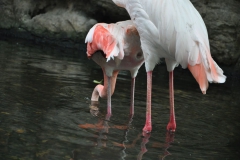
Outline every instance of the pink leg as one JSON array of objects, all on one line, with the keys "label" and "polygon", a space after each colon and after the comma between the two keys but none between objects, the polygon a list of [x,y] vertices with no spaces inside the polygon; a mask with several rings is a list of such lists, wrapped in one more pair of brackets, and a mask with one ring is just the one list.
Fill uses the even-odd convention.
[{"label": "pink leg", "polygon": [[111,77],[108,77],[108,81],[107,96],[107,113],[106,117],[110,117],[112,115],[111,106],[111,94],[112,96],[111,91]]},{"label": "pink leg", "polygon": [[173,71],[169,72],[169,89],[170,105],[170,117],[169,122],[167,126],[167,130],[173,132],[175,132],[176,126],[175,116],[174,105],[174,94],[173,79]]},{"label": "pink leg", "polygon": [[152,84],[152,71],[148,71],[150,72],[147,72],[147,97],[146,112],[146,122],[144,127],[143,130],[144,131],[148,133],[149,131],[150,133],[152,129],[151,116],[151,100]]},{"label": "pink leg", "polygon": [[130,111],[130,116],[131,118],[134,114],[134,99],[135,85],[135,78],[132,78],[131,85],[131,98]]}]

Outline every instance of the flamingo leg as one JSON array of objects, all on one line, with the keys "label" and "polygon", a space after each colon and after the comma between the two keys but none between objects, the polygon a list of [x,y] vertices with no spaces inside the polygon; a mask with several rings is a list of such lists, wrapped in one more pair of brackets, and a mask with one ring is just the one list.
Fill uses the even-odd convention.
[{"label": "flamingo leg", "polygon": [[174,105],[174,94],[173,79],[173,71],[169,72],[169,89],[170,105],[170,117],[169,122],[167,126],[167,130],[173,132],[175,132],[176,126],[175,116]]},{"label": "flamingo leg", "polygon": [[108,81],[107,94],[107,112],[106,119],[108,119],[108,116],[110,118],[112,114],[111,105],[111,97],[112,93],[111,88],[111,82],[112,78],[110,77],[108,77]]},{"label": "flamingo leg", "polygon": [[147,96],[146,111],[146,122],[144,127],[143,130],[144,131],[148,133],[149,131],[150,133],[152,129],[151,116],[151,100],[152,84],[152,71],[148,71],[147,74]]},{"label": "flamingo leg", "polygon": [[135,85],[135,78],[132,78],[131,85],[131,98],[130,111],[130,119],[134,114],[134,99]]}]

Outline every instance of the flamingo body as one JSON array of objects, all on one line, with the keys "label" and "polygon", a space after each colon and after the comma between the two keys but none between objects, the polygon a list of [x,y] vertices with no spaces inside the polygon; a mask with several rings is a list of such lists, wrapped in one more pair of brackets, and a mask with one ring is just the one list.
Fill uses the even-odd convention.
[{"label": "flamingo body", "polygon": [[104,85],[97,85],[93,91],[91,101],[98,101],[99,96],[103,98],[108,98],[108,111],[111,115],[110,98],[114,91],[117,76],[120,70],[128,70],[131,72],[132,82],[132,100],[131,105],[133,107],[135,78],[137,74],[138,70],[144,62],[143,54],[141,48],[140,42],[140,38],[138,33],[131,20],[127,20],[129,21],[124,21],[113,24],[99,23],[92,27],[86,37],[85,41],[87,44],[87,56],[92,59],[103,69],[104,77]]},{"label": "flamingo body", "polygon": [[[203,20],[198,11],[197,11],[189,0],[113,0],[114,3],[121,7],[125,8],[129,14],[139,33],[145,61],[145,67],[149,77],[148,79],[151,78],[152,71],[157,63],[158,63],[160,58],[165,58],[167,69],[170,73],[170,84],[173,85],[173,74],[171,73],[179,63],[184,68],[188,67],[194,77],[198,83],[203,94],[205,94],[208,87],[208,82],[220,83],[224,83],[226,79],[222,70],[211,57],[207,30]],[[167,127],[175,131],[176,126],[174,112],[174,110],[170,117],[170,121],[174,121],[169,125],[174,127]],[[170,86],[170,107],[172,110],[174,105],[173,93],[173,86]],[[148,114],[144,130],[151,131],[151,123]],[[147,105],[149,108],[151,103],[149,92],[151,92],[151,87],[148,87]],[[152,85],[149,82],[148,85]]]}]

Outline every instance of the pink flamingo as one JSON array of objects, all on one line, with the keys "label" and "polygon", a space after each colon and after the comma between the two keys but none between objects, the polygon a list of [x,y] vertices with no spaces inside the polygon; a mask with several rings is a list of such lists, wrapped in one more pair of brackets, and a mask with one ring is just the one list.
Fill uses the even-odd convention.
[{"label": "pink flamingo", "polygon": [[203,20],[198,11],[197,11],[189,0],[113,0],[114,3],[121,7],[125,8],[129,14],[139,33],[140,39],[145,61],[145,66],[147,74],[147,96],[146,123],[142,131],[151,132],[152,128],[151,119],[151,107],[152,73],[155,66],[159,61],[160,58],[164,58],[169,72],[170,114],[170,119],[167,126],[167,130],[175,132],[176,126],[174,107],[173,69],[179,64],[184,68],[188,68],[198,83],[203,94],[205,94],[208,87],[208,82],[220,83],[224,83],[226,79],[221,68],[216,63],[211,56],[207,30]]},{"label": "pink flamingo", "polygon": [[133,115],[134,111],[134,98],[135,80],[138,70],[144,62],[143,54],[141,48],[139,35],[131,20],[127,20],[129,21],[124,21],[113,24],[98,23],[92,27],[86,37],[85,42],[87,45],[87,56],[93,59],[97,64],[101,66],[104,76],[104,85],[98,85],[94,88],[91,99],[92,102],[98,102],[99,96],[102,98],[107,98],[107,116],[109,119],[112,113],[111,108],[111,95],[114,93],[117,76],[120,70],[130,70],[132,79],[131,90],[131,99],[130,114]]}]

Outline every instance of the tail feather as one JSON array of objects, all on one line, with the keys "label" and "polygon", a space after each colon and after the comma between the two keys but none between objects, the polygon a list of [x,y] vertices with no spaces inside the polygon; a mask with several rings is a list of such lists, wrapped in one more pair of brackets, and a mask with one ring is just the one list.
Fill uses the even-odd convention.
[{"label": "tail feather", "polygon": [[[200,63],[193,65],[188,64],[188,67],[194,77],[199,84],[200,88],[201,89],[203,94],[206,94],[206,91],[208,87],[208,80],[211,84],[212,82],[217,83],[223,83],[226,81],[226,77],[227,76],[223,75],[223,71],[216,63],[212,58],[209,51],[206,53],[206,57],[203,58],[202,55],[204,54],[199,54],[199,60],[200,58],[202,59],[206,58],[205,60],[207,63],[206,62],[205,64],[203,59]],[[205,65],[207,64],[207,66]]]},{"label": "tail feather", "polygon": [[207,71],[209,75],[210,74],[211,75],[211,79],[209,79],[210,82],[219,83],[224,83],[226,81],[226,77],[227,76],[223,75],[223,71],[216,63],[212,58],[209,52],[207,53],[207,57],[209,65],[209,70]]},{"label": "tail feather", "polygon": [[198,64],[197,64],[193,66],[189,65],[188,64],[188,68],[198,83],[203,94],[206,94],[206,90],[208,89],[208,83],[207,76],[205,70],[205,69],[202,63]]}]

